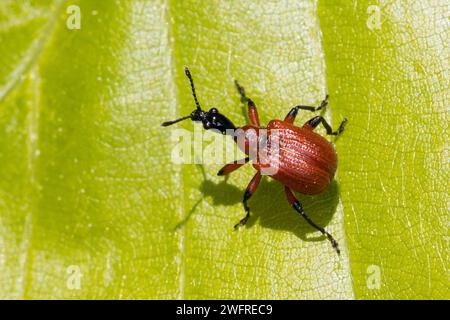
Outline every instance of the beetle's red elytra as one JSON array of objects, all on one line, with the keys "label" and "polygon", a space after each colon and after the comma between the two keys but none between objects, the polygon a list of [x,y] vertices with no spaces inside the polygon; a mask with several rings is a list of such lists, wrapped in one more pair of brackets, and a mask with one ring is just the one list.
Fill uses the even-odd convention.
[{"label": "beetle's red elytra", "polygon": [[[312,195],[321,193],[330,183],[334,176],[337,166],[337,157],[333,146],[324,138],[313,131],[313,127],[307,124],[302,127],[298,127],[286,121],[273,120],[268,123],[269,136],[271,130],[275,129],[283,135],[280,138],[280,144],[278,152],[277,162],[278,171],[271,177],[293,190],[305,194]],[[258,163],[256,167],[258,170]]]},{"label": "beetle's red elytra", "polygon": [[[337,156],[333,145],[326,139],[313,131],[319,124],[323,125],[328,135],[338,135],[343,132],[347,119],[344,118],[337,130],[333,131],[331,127],[323,117],[319,115],[312,118],[301,127],[295,126],[294,121],[299,110],[316,111],[323,109],[328,103],[328,95],[318,107],[299,105],[292,108],[283,120],[271,120],[266,128],[261,127],[256,106],[252,100],[246,96],[244,88],[235,80],[235,84],[241,97],[241,101],[248,104],[248,113],[250,124],[238,128],[215,108],[206,111],[202,110],[198,101],[192,76],[189,69],[185,66],[185,73],[189,80],[196,108],[191,114],[173,121],[164,122],[161,126],[168,126],[187,119],[202,122],[204,129],[214,129],[223,134],[231,134],[241,150],[248,154],[245,159],[226,164],[217,174],[221,176],[229,174],[238,169],[250,160],[257,171],[244,192],[243,203],[246,214],[234,228],[245,225],[250,216],[250,209],[247,202],[257,189],[262,177],[262,173],[269,168],[276,168],[272,174],[266,174],[284,185],[287,198],[292,207],[312,226],[326,236],[338,254],[340,253],[338,244],[334,237],[323,228],[314,223],[306,213],[293,191],[311,195],[319,194],[327,188],[333,179],[337,166]],[[250,146],[250,137],[257,140],[257,146],[264,145],[266,157],[264,162]],[[276,157],[273,156],[275,152],[274,141],[276,141]]]}]

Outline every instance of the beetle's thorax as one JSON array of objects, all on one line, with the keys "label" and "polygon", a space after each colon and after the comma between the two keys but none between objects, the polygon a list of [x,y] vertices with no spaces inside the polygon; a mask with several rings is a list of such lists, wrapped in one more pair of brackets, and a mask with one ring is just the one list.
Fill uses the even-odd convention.
[{"label": "beetle's thorax", "polygon": [[245,154],[249,155],[251,159],[256,160],[261,151],[267,147],[267,138],[268,134],[267,129],[258,127],[251,125],[246,125],[242,127],[235,130],[235,140],[238,146]]},{"label": "beetle's thorax", "polygon": [[259,133],[259,128],[250,125],[246,125],[244,126],[236,129],[234,134],[234,138],[236,143],[241,151],[248,155],[254,148],[255,144],[257,144]]}]

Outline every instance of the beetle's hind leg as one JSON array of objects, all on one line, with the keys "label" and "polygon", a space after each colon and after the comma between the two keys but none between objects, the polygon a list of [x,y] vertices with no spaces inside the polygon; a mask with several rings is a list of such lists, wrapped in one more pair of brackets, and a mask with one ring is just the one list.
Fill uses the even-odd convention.
[{"label": "beetle's hind leg", "polygon": [[290,189],[286,185],[285,188],[285,192],[290,203],[297,212],[300,213],[303,218],[313,227],[318,230],[324,235],[328,238],[327,239],[331,242],[332,247],[335,249],[338,254],[340,254],[340,250],[339,250],[337,241],[334,238],[334,237],[323,228],[315,224],[306,214],[301,204]]},{"label": "beetle's hind leg", "polygon": [[239,226],[243,225],[242,226],[246,224],[250,216],[250,209],[247,203],[247,202],[256,190],[261,180],[261,173],[258,171],[254,176],[248,185],[245,192],[244,191],[243,202],[244,208],[246,212],[246,216],[240,220],[240,222],[235,225],[234,227],[236,230]]},{"label": "beetle's hind leg", "polygon": [[304,126],[308,126],[312,128],[313,129],[317,127],[321,122],[324,127],[328,135],[338,135],[344,131],[345,123],[346,125],[347,120],[345,117],[336,131],[333,131],[331,127],[325,119],[321,116],[316,116],[305,123]]},{"label": "beetle's hind leg", "polygon": [[291,123],[293,123],[297,115],[299,110],[305,110],[313,112],[318,111],[324,108],[328,103],[328,96],[327,94],[324,100],[323,100],[319,106],[315,107],[312,106],[298,105],[292,108],[285,118],[284,121]]},{"label": "beetle's hind leg", "polygon": [[247,102],[248,108],[248,116],[250,121],[252,125],[259,127],[260,127],[259,115],[258,114],[255,104],[251,99],[246,96],[244,87],[243,87],[239,84],[237,80],[235,80],[235,84],[238,91],[241,97],[241,101],[244,103]]}]

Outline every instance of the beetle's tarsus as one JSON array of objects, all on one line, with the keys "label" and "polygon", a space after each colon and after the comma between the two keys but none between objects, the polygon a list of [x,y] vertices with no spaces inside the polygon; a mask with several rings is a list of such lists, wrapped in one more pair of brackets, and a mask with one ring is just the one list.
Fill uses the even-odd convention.
[{"label": "beetle's tarsus", "polygon": [[287,118],[291,118],[292,123],[295,118],[299,110],[304,110],[312,112],[314,112],[318,111],[322,109],[328,105],[328,93],[323,101],[321,103],[318,107],[303,105],[298,105],[293,107],[289,113],[288,112]]},{"label": "beetle's tarsus", "polygon": [[234,81],[239,94],[240,94],[241,98],[240,100],[244,103],[250,100],[247,96],[246,96],[244,87],[239,84],[237,80]]},{"label": "beetle's tarsus", "polygon": [[337,136],[341,134],[344,130],[346,122],[347,122],[347,118],[344,118],[343,120],[336,131],[329,133],[329,135],[333,135]]},{"label": "beetle's tarsus", "polygon": [[344,118],[341,123],[339,127],[336,131],[336,135],[337,135],[341,134],[344,130],[346,124],[348,120],[346,119],[348,118]]},{"label": "beetle's tarsus", "polygon": [[238,227],[243,226],[246,224],[250,216],[250,212],[248,210],[246,215],[242,220],[241,218],[240,222],[235,225],[234,227],[235,231]]},{"label": "beetle's tarsus", "polygon": [[329,95],[327,94],[325,98],[317,108],[316,107],[314,111],[318,111],[322,109],[328,105],[328,99]]},{"label": "beetle's tarsus", "polygon": [[340,254],[340,249],[339,249],[337,241],[327,232],[326,231],[326,235],[329,240],[330,241],[332,246],[336,251],[339,256]]},{"label": "beetle's tarsus", "polygon": [[235,230],[238,226],[244,225],[246,224],[250,216],[250,209],[247,203],[247,202],[250,198],[257,188],[261,180],[261,173],[258,171],[254,176],[248,185],[247,188],[244,193],[243,198],[243,204],[246,214],[246,216],[242,219],[241,219],[239,223],[234,226]]},{"label": "beetle's tarsus", "polygon": [[321,123],[326,130],[327,134],[336,136],[343,132],[347,120],[345,117],[336,131],[333,131],[330,125],[321,115],[318,115],[306,122],[305,125],[308,125],[314,129],[315,128]]}]

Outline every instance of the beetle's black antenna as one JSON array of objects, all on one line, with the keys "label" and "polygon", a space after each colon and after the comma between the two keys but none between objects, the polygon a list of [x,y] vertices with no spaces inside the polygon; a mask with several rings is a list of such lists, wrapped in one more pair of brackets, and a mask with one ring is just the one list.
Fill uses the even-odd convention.
[{"label": "beetle's black antenna", "polygon": [[178,122],[191,118],[191,115],[190,115],[188,116],[187,116],[180,118],[176,120],[171,121],[163,122],[161,125],[165,127],[168,126],[172,125]]},{"label": "beetle's black antenna", "polygon": [[[197,98],[194,84],[192,76],[188,68],[189,67],[185,67],[185,73],[188,78],[189,79],[192,91],[192,95],[193,95],[196,106],[197,112],[202,111],[199,103]],[[194,119],[193,117],[195,110],[194,111],[191,115],[187,116],[171,121],[164,122],[160,125],[166,127],[187,119]]]},{"label": "beetle's black antenna", "polygon": [[192,76],[188,68],[188,67],[185,66],[185,73],[188,78],[189,79],[192,91],[192,94],[193,96],[198,110],[201,110],[201,108],[197,98],[196,93]]}]

